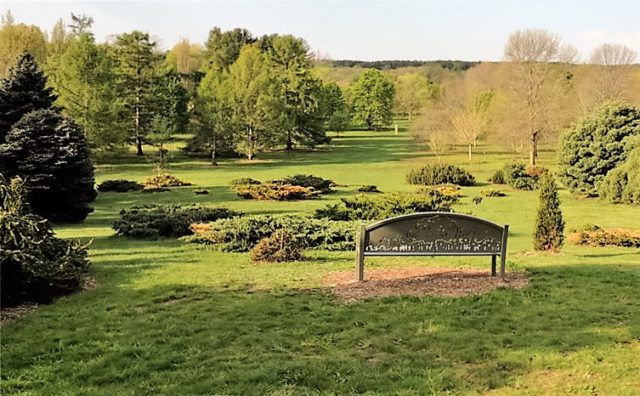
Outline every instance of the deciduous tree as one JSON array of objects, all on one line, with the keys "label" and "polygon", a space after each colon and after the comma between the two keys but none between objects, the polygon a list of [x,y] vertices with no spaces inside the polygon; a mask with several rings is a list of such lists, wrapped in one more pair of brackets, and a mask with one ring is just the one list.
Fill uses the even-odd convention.
[{"label": "deciduous tree", "polygon": [[378,70],[372,69],[366,71],[360,75],[354,84],[351,91],[352,111],[353,120],[357,124],[364,125],[369,129],[379,128],[390,124],[392,119],[392,112],[395,90],[392,82]]}]

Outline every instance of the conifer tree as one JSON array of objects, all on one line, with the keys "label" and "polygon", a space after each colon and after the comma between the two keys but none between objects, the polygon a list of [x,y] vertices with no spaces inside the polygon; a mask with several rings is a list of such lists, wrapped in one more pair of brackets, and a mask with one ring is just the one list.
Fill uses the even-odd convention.
[{"label": "conifer tree", "polygon": [[8,133],[4,144],[0,144],[0,162],[3,166],[2,173],[9,178],[19,176],[26,180],[27,200],[33,212],[55,222],[76,222],[84,220],[93,209],[89,204],[96,198],[94,187],[94,174],[88,145],[81,128],[72,120],[61,116],[57,110],[46,109],[33,111],[22,117]]},{"label": "conifer tree", "polygon": [[51,89],[46,86],[46,78],[43,73],[39,68],[34,59],[29,53],[25,52],[18,59],[5,78],[0,81],[0,145],[4,142],[6,136],[12,125],[18,121],[26,114],[34,110],[50,108],[53,104],[56,98]]},{"label": "conifer tree", "polygon": [[544,251],[558,251],[564,242],[564,228],[565,224],[562,216],[558,194],[557,186],[554,178],[549,174],[543,174],[540,187],[539,203],[534,233],[534,249]]}]

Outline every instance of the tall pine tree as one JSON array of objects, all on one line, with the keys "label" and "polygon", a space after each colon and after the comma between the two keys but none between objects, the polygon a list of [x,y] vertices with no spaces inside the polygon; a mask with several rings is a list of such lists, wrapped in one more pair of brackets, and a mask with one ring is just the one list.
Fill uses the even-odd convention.
[{"label": "tall pine tree", "polygon": [[533,238],[534,240],[534,249],[544,251],[558,251],[564,242],[564,228],[565,224],[562,216],[556,183],[554,177],[547,173],[541,177],[539,203]]},{"label": "tall pine tree", "polygon": [[12,125],[18,121],[27,113],[34,110],[50,108],[56,99],[50,88],[46,86],[46,78],[36,63],[33,57],[29,53],[25,52],[18,59],[16,63],[10,70],[8,74],[0,83],[0,145],[4,142],[6,136]]}]

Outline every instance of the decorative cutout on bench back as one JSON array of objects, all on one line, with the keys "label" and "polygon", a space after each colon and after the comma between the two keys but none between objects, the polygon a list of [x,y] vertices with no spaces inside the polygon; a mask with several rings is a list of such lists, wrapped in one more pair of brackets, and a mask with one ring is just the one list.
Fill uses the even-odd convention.
[{"label": "decorative cutout on bench back", "polygon": [[368,227],[366,233],[364,251],[365,256],[382,255],[386,253],[414,255],[468,255],[492,255],[501,253],[503,228],[487,221],[469,216],[449,213],[425,213],[416,215],[403,216],[385,220]]},{"label": "decorative cutout on bench back", "polygon": [[508,224],[503,227],[491,222],[468,215],[440,212],[425,212],[400,216],[380,221],[369,226],[362,225],[357,239],[356,254],[357,279],[361,282],[364,278],[364,257],[369,256],[492,256],[491,274],[496,276],[496,257],[500,256],[500,275],[505,276]]}]

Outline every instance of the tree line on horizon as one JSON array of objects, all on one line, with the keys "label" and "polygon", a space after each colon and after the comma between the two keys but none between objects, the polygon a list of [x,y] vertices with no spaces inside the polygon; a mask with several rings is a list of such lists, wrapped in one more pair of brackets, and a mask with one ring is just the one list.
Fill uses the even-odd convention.
[{"label": "tree line on horizon", "polygon": [[356,67],[345,84],[326,72],[327,61],[315,59],[303,38],[274,34],[255,37],[248,30],[239,28],[224,31],[214,26],[204,44],[181,40],[168,51],[162,51],[148,33],[137,31],[120,34],[103,43],[97,43],[91,31],[92,17],[72,14],[68,26],[61,19],[47,35],[37,27],[16,23],[8,12],[2,19],[0,29],[0,74],[5,74],[22,51],[28,51],[46,73],[49,85],[57,95],[56,104],[82,127],[92,150],[111,150],[133,145],[137,155],[144,155],[144,145],[156,146],[161,157],[166,151],[166,145],[176,133],[188,133],[193,136],[186,149],[192,152],[207,152],[215,165],[219,155],[243,155],[252,160],[258,153],[276,148],[312,147],[329,142],[327,131],[339,132],[353,126],[379,129],[391,126],[393,117],[400,115],[410,119],[412,132],[439,157],[455,144],[467,146],[470,162],[479,140],[493,140],[515,152],[528,153],[530,163],[535,164],[540,143],[554,143],[559,133],[583,114],[608,100],[624,100],[639,103],[640,69],[634,65],[638,54],[625,46],[604,44],[595,49],[586,65],[576,64],[576,50],[551,33],[538,29],[527,29],[514,32],[505,43],[504,62],[420,61],[330,61],[331,67]]}]

